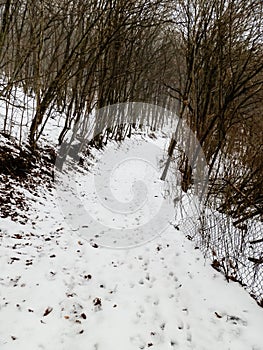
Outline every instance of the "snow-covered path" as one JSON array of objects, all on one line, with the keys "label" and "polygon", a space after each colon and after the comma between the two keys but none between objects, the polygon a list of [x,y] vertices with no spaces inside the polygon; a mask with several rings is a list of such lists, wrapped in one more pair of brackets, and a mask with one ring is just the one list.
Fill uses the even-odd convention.
[{"label": "snow-covered path", "polygon": [[263,311],[249,295],[237,284],[232,282],[228,284],[221,275],[205,262],[199,250],[194,247],[193,243],[185,238],[182,232],[169,225],[162,235],[148,243],[135,248],[120,250],[105,248],[91,243],[66,226],[53,193],[46,193],[46,199],[35,203],[30,224],[24,225],[11,222],[8,218],[0,221],[0,350],[35,350],[39,349],[54,350],[123,350],[148,349],[167,350],[172,349],[221,350],[263,350],[262,326],[263,322]]},{"label": "snow-covered path", "polygon": [[[0,333],[1,349],[46,349],[50,350],[91,349],[145,349],[149,347],[156,349],[229,349],[234,350],[263,349],[262,334],[263,315],[262,311],[240,286],[233,283],[227,284],[221,275],[208,266],[204,266],[203,258],[198,250],[194,250],[192,244],[173,228],[169,229],[161,239],[130,250],[114,250],[91,247],[85,240],[81,241],[74,235],[59,231],[59,227],[54,227],[52,231],[39,236],[32,229],[30,237],[25,235],[23,228],[14,227],[10,236],[2,228],[1,261],[1,288]],[[44,317],[45,310],[53,310]]]}]

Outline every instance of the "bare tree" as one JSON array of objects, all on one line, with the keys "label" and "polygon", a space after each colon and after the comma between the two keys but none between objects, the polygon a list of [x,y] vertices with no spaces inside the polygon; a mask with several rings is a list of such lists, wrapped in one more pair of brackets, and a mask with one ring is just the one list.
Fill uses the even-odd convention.
[{"label": "bare tree", "polygon": [[[221,153],[229,141],[229,133],[233,125],[237,126],[245,124],[244,108],[258,98],[262,81],[263,62],[261,52],[262,46],[261,42],[262,34],[262,3],[258,1],[251,1],[247,2],[226,0],[222,1],[207,1],[194,0],[190,1],[180,1],[175,5],[175,9],[181,21],[170,29],[171,46],[177,54],[174,60],[175,74],[167,69],[165,84],[170,90],[170,94],[181,103],[179,116],[187,121],[199,140],[205,152],[210,169],[208,173],[212,173]],[[190,186],[189,167],[189,160],[185,159],[184,175],[187,176]]]}]

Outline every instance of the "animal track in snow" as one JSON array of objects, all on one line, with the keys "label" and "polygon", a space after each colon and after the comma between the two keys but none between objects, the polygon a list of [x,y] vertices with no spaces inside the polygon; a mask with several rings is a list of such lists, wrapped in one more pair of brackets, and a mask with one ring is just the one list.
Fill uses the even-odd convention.
[{"label": "animal track in snow", "polygon": [[184,329],[184,325],[182,321],[183,320],[179,320],[178,324],[178,328],[179,330],[183,330]]},{"label": "animal track in snow", "polygon": [[156,299],[153,303],[154,307],[155,306],[159,305],[159,299]]},{"label": "animal track in snow", "polygon": [[192,342],[192,336],[191,332],[188,331],[187,334],[187,340],[188,342]]},{"label": "animal track in snow", "polygon": [[173,339],[170,341],[170,344],[173,349],[174,348],[178,346],[179,345],[177,341]]}]

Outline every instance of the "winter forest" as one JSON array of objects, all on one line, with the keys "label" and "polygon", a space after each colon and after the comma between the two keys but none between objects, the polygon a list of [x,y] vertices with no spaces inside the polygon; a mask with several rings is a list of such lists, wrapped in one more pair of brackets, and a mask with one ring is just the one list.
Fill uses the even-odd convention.
[{"label": "winter forest", "polygon": [[261,0],[8,0],[0,2],[0,264],[0,349],[94,350],[133,349],[263,350],[263,340],[260,329],[263,323],[263,218],[262,214],[263,156],[263,4]]}]

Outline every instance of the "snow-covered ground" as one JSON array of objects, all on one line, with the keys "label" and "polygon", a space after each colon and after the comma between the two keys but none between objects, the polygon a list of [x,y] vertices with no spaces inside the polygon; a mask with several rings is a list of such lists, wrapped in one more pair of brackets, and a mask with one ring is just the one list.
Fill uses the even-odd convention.
[{"label": "snow-covered ground", "polygon": [[[227,283],[222,275],[205,262],[201,253],[185,235],[170,218],[170,212],[160,235],[156,235],[151,217],[163,219],[159,208],[170,208],[163,198],[154,167],[144,165],[150,161],[140,161],[142,155],[135,151],[137,157],[127,156],[124,163],[119,147],[110,154],[118,160],[114,171],[106,164],[110,157],[106,155],[90,173],[72,173],[76,187],[72,192],[68,182],[64,182],[65,197],[59,186],[65,179],[58,176],[57,189],[43,192],[43,197],[36,197],[30,210],[30,221],[25,225],[13,222],[8,218],[0,220],[0,350],[35,350],[39,349],[56,350],[97,350],[148,349],[167,350],[172,349],[221,350],[263,350],[262,326],[263,322],[263,311],[241,286],[233,282]],[[118,213],[112,214],[113,198],[102,196],[110,179],[112,193],[123,206],[116,209]],[[146,189],[132,186],[135,178],[141,182],[152,185],[144,198],[136,197],[136,190]],[[138,225],[141,236],[131,236]],[[76,215],[82,214],[85,209],[87,214],[79,220],[75,220]],[[124,233],[119,242],[115,232]],[[140,203],[138,210],[133,209],[137,199]],[[135,150],[135,144],[123,148]],[[69,205],[63,206],[63,200],[70,201]],[[101,207],[109,213],[101,215]],[[109,229],[101,233],[101,225]],[[97,193],[103,201],[98,202]],[[150,221],[152,226],[144,226]],[[109,223],[110,218],[116,223]],[[155,144],[151,150],[158,148]]]}]

